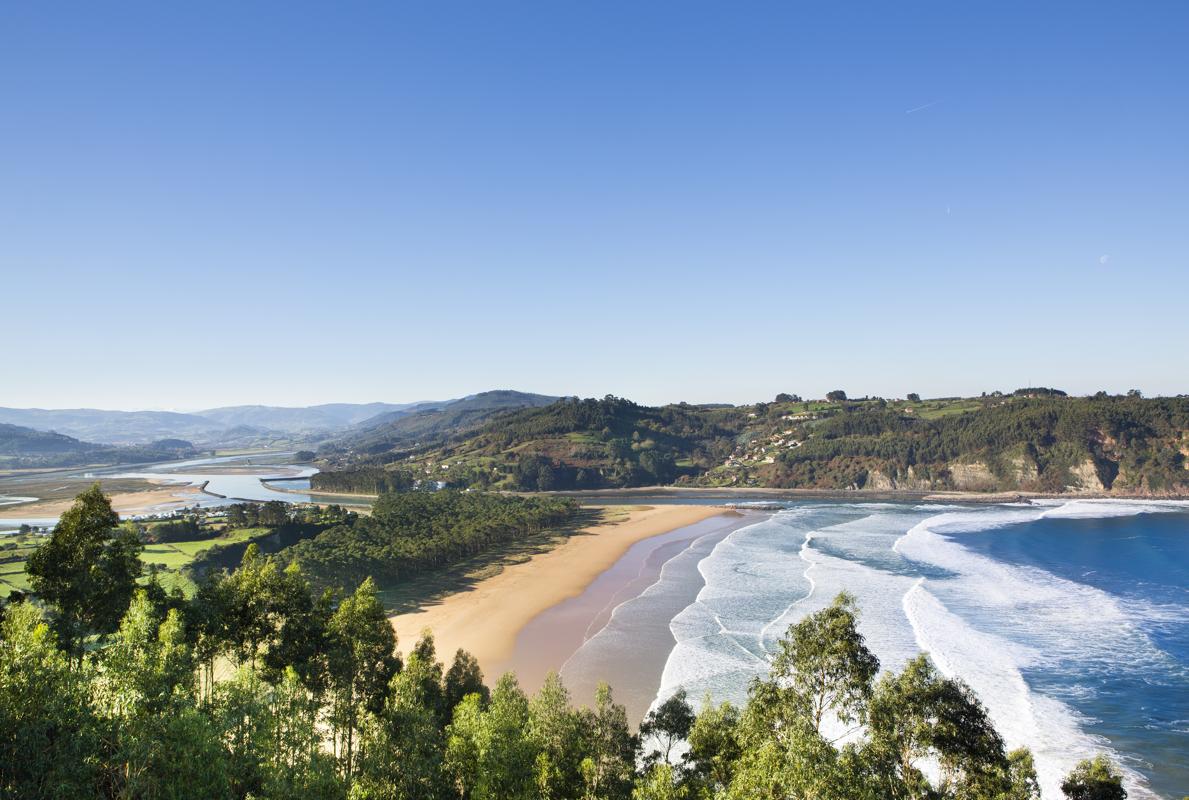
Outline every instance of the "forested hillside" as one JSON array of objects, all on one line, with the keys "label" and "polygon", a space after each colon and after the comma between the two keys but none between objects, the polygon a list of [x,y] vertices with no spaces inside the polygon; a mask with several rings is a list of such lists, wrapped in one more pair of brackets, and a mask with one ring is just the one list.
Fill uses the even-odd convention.
[{"label": "forested hillside", "polygon": [[323,457],[333,458],[345,452],[350,453],[356,460],[365,459],[373,463],[381,463],[410,449],[421,449],[441,443],[449,438],[480,427],[489,420],[517,409],[549,405],[558,398],[509,390],[494,390],[439,404],[430,404],[380,415],[362,423],[359,430],[344,437],[337,443],[324,446],[322,452]]},{"label": "forested hillside", "polygon": [[564,398],[548,406],[505,412],[476,426],[440,429],[435,443],[381,452],[345,449],[315,481],[315,489],[372,493],[441,483],[450,486],[538,491],[664,485],[929,492],[941,490],[1109,493],[1119,495],[1176,495],[1189,493],[1189,398],[1143,398],[1136,395],[1069,397],[1054,389],[1028,388],[1006,395],[928,400],[847,399],[842,391],[823,401],[803,401],[788,394],[754,406],[642,406],[620,398],[586,399]]}]

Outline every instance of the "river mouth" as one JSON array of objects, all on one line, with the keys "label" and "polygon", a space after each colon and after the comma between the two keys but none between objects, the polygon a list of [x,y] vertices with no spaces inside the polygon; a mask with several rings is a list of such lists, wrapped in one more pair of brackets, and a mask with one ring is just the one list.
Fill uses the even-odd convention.
[{"label": "river mouth", "polygon": [[65,505],[94,482],[99,482],[104,491],[123,502],[125,511],[120,515],[133,518],[166,514],[189,508],[215,508],[238,502],[280,501],[290,504],[318,502],[337,502],[354,505],[371,505],[356,498],[341,498],[311,494],[309,478],[319,470],[313,466],[290,463],[293,453],[282,451],[142,464],[131,470],[126,466],[60,470],[0,476],[0,533],[19,529],[23,525],[41,528],[54,526]]}]

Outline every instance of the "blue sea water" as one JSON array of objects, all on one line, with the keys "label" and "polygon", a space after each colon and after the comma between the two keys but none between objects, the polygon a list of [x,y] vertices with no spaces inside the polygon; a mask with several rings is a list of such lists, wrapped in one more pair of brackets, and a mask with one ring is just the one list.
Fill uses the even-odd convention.
[{"label": "blue sea water", "polygon": [[[706,554],[697,554],[698,595],[673,616],[669,626],[676,642],[665,665],[658,700],[683,687],[691,696],[745,702],[748,681],[763,673],[777,638],[794,622],[828,604],[840,589],[856,595],[861,608],[860,628],[885,669],[895,670],[924,649],[942,672],[965,679],[987,707],[1009,747],[1026,745],[1034,751],[1045,800],[1058,800],[1060,779],[1078,759],[1106,750],[1123,766],[1132,798],[1181,798],[1189,790],[1189,505],[1079,500],[993,506],[948,506],[881,503],[799,502],[759,523],[734,531]],[[617,636],[614,617],[600,636]],[[651,595],[668,591],[659,583]]]}]

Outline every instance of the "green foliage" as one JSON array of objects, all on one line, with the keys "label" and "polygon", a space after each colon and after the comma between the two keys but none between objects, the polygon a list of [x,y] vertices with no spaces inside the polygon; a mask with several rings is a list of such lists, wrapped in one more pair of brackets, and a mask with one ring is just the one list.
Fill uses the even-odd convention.
[{"label": "green foliage", "polygon": [[54,623],[60,639],[72,653],[78,654],[84,637],[92,633],[106,634],[114,631],[131,598],[141,567],[139,557],[142,546],[133,532],[119,526],[119,519],[97,483],[77,497],[73,506],[63,514],[49,539],[29,557],[26,567],[34,591],[58,610]]},{"label": "green foliage", "polygon": [[640,736],[642,741],[655,747],[646,756],[648,762],[669,765],[675,744],[688,740],[696,718],[693,708],[689,705],[685,689],[680,689],[671,697],[649,712],[640,726]]},{"label": "green foliage", "polygon": [[1122,776],[1112,762],[1104,755],[1099,754],[1096,758],[1080,761],[1061,784],[1062,791],[1069,800],[1125,800],[1127,794],[1122,784]]},{"label": "green foliage", "polygon": [[389,469],[373,466],[365,466],[351,469],[318,472],[311,477],[311,490],[319,492],[352,494],[382,494],[388,492],[406,491],[412,489],[417,479],[410,471],[401,469]]},{"label": "green foliage", "polygon": [[[1067,398],[1047,396],[1034,399],[988,400],[976,411],[930,418],[867,406],[852,408],[817,422],[801,446],[781,453],[772,482],[777,485],[840,488],[853,484],[862,485],[870,469],[878,469],[892,477],[905,477],[911,467],[918,477],[931,477],[935,488],[949,488],[948,470],[953,463],[981,460],[997,472],[1001,488],[1061,491],[1071,482],[1070,469],[1088,462],[1103,485],[1133,491],[1168,491],[1189,486],[1189,475],[1178,444],[1189,427],[1189,398]],[[1012,474],[1007,459],[1020,456],[1035,465],[1039,478],[1031,485]]]},{"label": "green foliage", "polygon": [[88,703],[87,686],[71,669],[66,654],[58,649],[55,636],[36,608],[28,602],[7,606],[0,627],[0,766],[0,798],[85,797],[96,778],[94,761],[91,757],[99,743],[97,720]]},{"label": "green foliage", "polygon": [[530,498],[446,491],[384,494],[376,502],[371,516],[362,516],[329,529],[280,553],[280,559],[299,564],[317,585],[337,587],[352,586],[371,576],[385,586],[412,576],[445,567],[499,545],[523,539],[550,528],[562,525],[577,511],[573,501],[559,498]]},{"label": "green foliage", "polygon": [[[404,491],[439,480],[454,488],[503,488],[532,492],[674,484],[744,485],[835,490],[869,487],[877,472],[902,487],[923,490],[963,488],[1057,492],[1101,486],[1122,493],[1177,493],[1189,490],[1184,443],[1189,436],[1189,397],[1143,399],[1139,396],[1068,398],[1060,391],[1036,386],[1009,395],[923,400],[913,392],[906,403],[872,399],[848,400],[841,389],[830,393],[830,402],[806,402],[782,393],[774,404],[734,407],[675,405],[648,408],[611,395],[601,399],[564,398],[546,406],[506,412],[422,446],[386,455],[360,451],[346,456],[344,468],[317,474],[314,485],[340,491]],[[977,462],[992,473],[989,481],[962,480],[953,467]]]}]

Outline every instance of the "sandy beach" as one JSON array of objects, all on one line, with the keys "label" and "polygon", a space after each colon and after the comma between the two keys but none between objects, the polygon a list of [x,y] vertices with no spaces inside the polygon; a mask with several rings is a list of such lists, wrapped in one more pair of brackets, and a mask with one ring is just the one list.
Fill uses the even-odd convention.
[{"label": "sandy beach", "polygon": [[[149,489],[144,491],[122,492],[111,495],[113,509],[121,515],[145,513],[190,505],[199,499],[200,488],[181,485]],[[20,519],[47,518],[59,516],[71,507],[74,501],[72,497],[60,499],[13,505],[0,506],[0,519]],[[80,484],[79,491],[87,488]]]},{"label": "sandy beach", "polygon": [[421,610],[391,617],[403,650],[408,650],[426,627],[433,631],[439,656],[448,663],[460,646],[472,653],[492,680],[511,656],[519,631],[539,614],[569,598],[576,597],[604,571],[611,567],[634,543],[725,513],[725,509],[713,506],[665,505],[630,507],[625,517],[591,526],[550,551],[514,565],[464,591],[446,597]]}]

